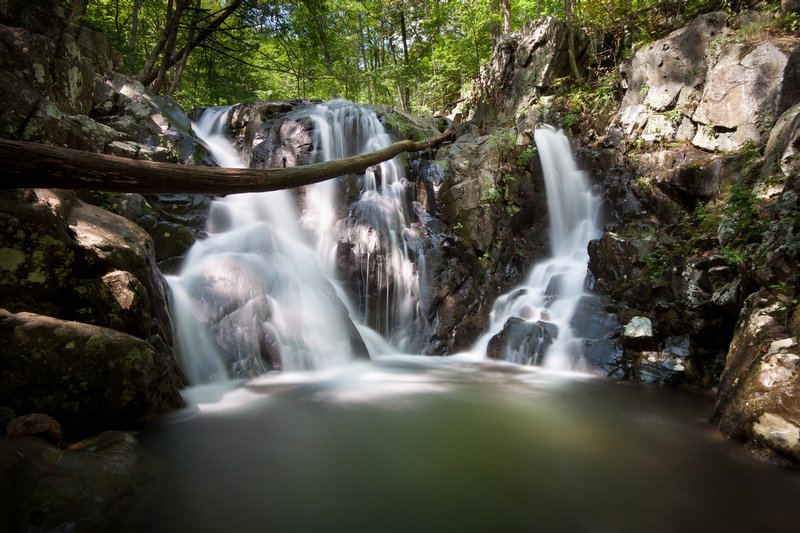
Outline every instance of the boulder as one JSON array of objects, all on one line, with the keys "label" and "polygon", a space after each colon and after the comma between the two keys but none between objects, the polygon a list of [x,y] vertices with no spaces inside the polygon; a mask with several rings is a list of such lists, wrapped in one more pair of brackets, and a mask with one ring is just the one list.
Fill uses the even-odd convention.
[{"label": "boulder", "polygon": [[59,448],[41,439],[27,437],[13,438],[0,438],[0,530],[8,532],[27,531],[106,531],[114,529],[115,519],[125,512],[132,512],[135,501],[131,496],[143,490],[153,474],[137,441],[130,434],[117,431],[108,431],[79,442],[66,449]]},{"label": "boulder", "polygon": [[57,444],[61,440],[62,434],[61,425],[52,417],[45,414],[33,413],[12,419],[8,424],[6,428],[6,434],[13,438],[25,436],[40,436]]},{"label": "boulder", "polygon": [[[62,330],[84,337],[91,334],[85,328],[116,329],[120,337],[100,345],[91,343],[94,358],[119,357],[119,346],[129,346],[151,362],[142,364],[147,377],[135,381],[145,395],[150,384],[165,391],[163,404],[180,405],[177,389],[182,385],[173,350],[171,318],[168,312],[165,281],[156,267],[151,238],[140,228],[124,218],[78,200],[73,193],[46,190],[18,190],[0,194],[2,228],[0,234],[2,295],[0,305],[11,315],[27,312],[56,320],[77,321],[77,325]],[[5,364],[26,366],[26,374],[44,390],[48,387],[37,375],[48,376],[61,384],[60,378],[42,370],[49,365],[48,358],[39,357],[34,361],[10,360]],[[69,423],[77,423],[77,410],[68,403],[65,409],[71,410]],[[102,401],[106,389],[96,390],[100,398],[86,398],[88,402]],[[82,380],[77,376],[77,388],[69,394],[80,394]],[[28,401],[26,394],[12,397],[14,402]],[[67,333],[60,338],[63,345],[70,345]],[[52,344],[51,351],[58,353],[64,348]],[[44,411],[53,414],[48,402]],[[13,359],[14,350],[6,353]],[[34,349],[28,343],[26,350]]]},{"label": "boulder", "polygon": [[747,299],[731,343],[720,383],[714,419],[723,433],[736,440],[745,443],[757,453],[767,457],[800,463],[800,401],[796,393],[800,386],[800,355],[797,331],[787,328],[789,316],[800,311],[795,305],[768,289],[761,289]]},{"label": "boulder", "polygon": [[625,348],[638,351],[650,350],[654,349],[656,345],[652,322],[649,318],[641,316],[635,316],[624,326],[622,336],[622,343]]},{"label": "boulder", "polygon": [[535,365],[541,365],[545,363],[546,352],[558,335],[558,327],[554,324],[540,320],[535,322],[516,317],[509,317],[500,332],[489,340],[486,353],[489,358],[509,361],[520,364]]},{"label": "boulder", "polygon": [[58,418],[68,429],[81,431],[99,427],[124,427],[176,408],[182,405],[172,370],[150,344],[136,337],[111,329],[24,312],[15,314],[0,310],[0,365],[2,369],[0,402],[11,406],[19,412],[44,411]]}]

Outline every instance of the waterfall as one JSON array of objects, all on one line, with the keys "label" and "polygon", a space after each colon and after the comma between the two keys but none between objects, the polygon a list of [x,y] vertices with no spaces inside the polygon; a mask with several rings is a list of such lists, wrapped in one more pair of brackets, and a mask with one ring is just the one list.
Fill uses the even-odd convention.
[{"label": "waterfall", "polygon": [[[345,277],[348,287],[356,296],[354,313],[359,322],[382,335],[399,351],[413,350],[411,329],[418,314],[416,307],[419,301],[419,273],[425,269],[414,264],[424,265],[424,257],[416,245],[419,241],[408,211],[411,187],[396,157],[368,169],[363,176],[358,176],[356,186],[360,191],[358,199],[350,205],[347,217],[337,220],[331,206],[335,205],[336,183],[332,180],[312,186],[307,195],[307,208],[303,215],[305,225],[314,229],[317,235],[319,251],[329,273]],[[333,160],[382,149],[391,144],[391,140],[374,111],[342,100],[338,100],[323,104],[319,104],[305,111],[314,122],[315,145],[321,147],[316,153],[316,161]]]},{"label": "waterfall", "polygon": [[[174,309],[178,350],[186,375],[194,385],[232,377],[249,377],[272,369],[305,370],[340,364],[369,351],[396,351],[405,343],[418,299],[418,281],[408,242],[414,242],[405,201],[408,184],[397,161],[387,161],[358,177],[360,196],[343,219],[336,213],[340,186],[335,179],[307,187],[301,201],[290,191],[232,195],[212,202],[207,225],[208,237],[194,244],[178,275],[168,277]],[[347,102],[337,101],[300,110],[314,123],[312,162],[341,158],[384,147],[391,142],[374,112]],[[193,128],[220,166],[243,167],[247,166],[228,136],[231,107],[221,107],[205,110]],[[357,272],[357,287],[346,287],[341,270],[342,263]],[[357,292],[357,303],[350,307],[346,289]]]},{"label": "waterfall", "polygon": [[584,172],[578,170],[566,136],[549,128],[539,128],[534,136],[544,174],[549,218],[551,257],[534,265],[524,284],[497,299],[490,314],[490,330],[480,338],[473,349],[473,353],[487,354],[491,357],[523,364],[540,365],[555,369],[581,369],[583,346],[571,323],[584,292],[584,285],[589,257],[587,250],[589,241],[602,235],[597,220],[599,201],[591,192]]}]

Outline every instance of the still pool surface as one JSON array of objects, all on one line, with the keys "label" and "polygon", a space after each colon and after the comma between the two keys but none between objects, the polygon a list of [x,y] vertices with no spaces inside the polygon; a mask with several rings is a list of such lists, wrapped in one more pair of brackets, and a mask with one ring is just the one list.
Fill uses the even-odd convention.
[{"label": "still pool surface", "polygon": [[655,387],[615,383],[599,378],[550,374],[534,368],[458,359],[397,356],[320,373],[273,375],[226,390],[192,391],[217,397],[142,431],[138,436],[156,463],[158,478],[151,495],[123,528],[130,531],[211,532],[512,532],[800,532],[800,473],[759,463],[719,436],[707,422],[712,406],[708,398]]}]

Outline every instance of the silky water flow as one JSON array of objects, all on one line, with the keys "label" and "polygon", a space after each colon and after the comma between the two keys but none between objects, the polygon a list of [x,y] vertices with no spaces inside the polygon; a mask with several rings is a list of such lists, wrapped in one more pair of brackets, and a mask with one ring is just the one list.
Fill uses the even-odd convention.
[{"label": "silky water flow", "polygon": [[[334,328],[322,342],[316,338],[324,324],[307,330],[308,321],[346,315],[345,305],[302,292],[306,288],[334,296],[342,290],[324,276],[332,268],[330,234],[340,223],[325,197],[336,192],[317,187],[302,213],[288,209],[296,204],[290,194],[238,195],[214,202],[208,236],[193,249],[182,274],[170,279],[178,309],[182,343],[198,361],[193,379],[207,380],[267,361],[276,342],[284,368],[318,368],[307,372],[274,372],[229,387],[216,398],[150,424],[136,435],[153,462],[152,487],[112,529],[131,532],[307,532],[548,531],[614,533],[702,531],[706,533],[795,532],[800,521],[800,476],[756,462],[721,438],[706,422],[713,406],[707,397],[652,386],[613,383],[600,378],[466,356],[434,357],[391,355],[330,367],[305,359],[314,349],[330,355],[350,342]],[[500,299],[494,313],[495,332],[512,318],[559,328],[550,350],[542,354],[546,365],[574,367],[575,335],[570,330],[572,302],[560,307],[559,301],[579,298],[585,273],[585,243],[598,232],[593,222],[597,204],[575,166],[564,137],[554,131],[540,130],[535,136],[548,181],[548,195],[568,197],[550,200],[553,257],[534,268],[525,285]],[[226,109],[208,110],[200,120],[227,124]],[[229,142],[224,136],[213,139],[215,128],[199,126],[208,144]],[[315,109],[321,117],[348,113],[335,105]],[[375,199],[374,210],[395,209],[390,197]],[[321,119],[337,137],[342,121]],[[386,263],[398,263],[396,276],[406,272],[403,255]],[[268,356],[250,361],[247,354],[256,349]],[[383,170],[376,180],[391,183],[390,171]],[[373,253],[367,238],[362,254]],[[329,157],[349,154],[344,148]]]},{"label": "silky water flow", "polygon": [[[207,223],[208,237],[197,242],[189,252],[179,275],[169,277],[176,325],[176,338],[182,366],[192,385],[262,374],[271,369],[308,370],[339,365],[354,358],[354,343],[364,342],[372,354],[408,350],[409,328],[418,301],[419,279],[407,246],[411,232],[405,199],[408,183],[399,164],[392,159],[368,170],[362,178],[361,193],[347,217],[339,221],[336,210],[338,188],[334,179],[307,187],[302,210],[291,190],[231,195],[213,202]],[[315,105],[300,111],[314,123],[314,162],[342,158],[386,147],[391,141],[374,112],[346,101]],[[220,167],[242,167],[248,166],[228,136],[231,107],[206,109],[193,128]],[[358,301],[351,305],[335,273],[337,233],[345,233],[363,276]],[[374,296],[373,282],[392,287],[392,293]]]},{"label": "silky water flow", "polygon": [[557,370],[584,370],[582,339],[571,323],[585,292],[584,288],[587,271],[589,241],[601,235],[598,219],[599,200],[591,191],[585,172],[578,169],[567,138],[563,133],[548,127],[536,129],[534,136],[544,176],[548,209],[550,257],[534,265],[524,283],[498,298],[491,313],[489,330],[479,339],[472,351],[481,355],[485,354],[493,337],[510,327],[523,330],[523,341],[503,347],[502,359],[521,364],[538,365]]}]

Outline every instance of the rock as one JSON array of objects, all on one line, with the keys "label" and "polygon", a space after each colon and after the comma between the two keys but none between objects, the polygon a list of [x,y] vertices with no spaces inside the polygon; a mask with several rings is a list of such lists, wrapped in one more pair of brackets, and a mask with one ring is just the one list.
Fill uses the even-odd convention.
[{"label": "rock", "polygon": [[558,327],[554,324],[542,321],[531,322],[517,317],[510,317],[506,322],[501,332],[490,339],[487,349],[488,358],[510,361],[520,364],[535,365],[544,365],[546,351],[558,335]]},{"label": "rock", "polygon": [[[558,78],[570,75],[566,43],[567,33],[564,23],[551,16],[530,23],[520,30],[510,34],[503,35],[496,43],[491,62],[480,70],[477,83],[477,94],[472,97],[484,107],[479,105],[474,117],[477,122],[492,120],[492,116],[498,112],[507,117],[515,117],[521,109],[532,104]],[[580,63],[588,50],[588,42],[578,34],[576,41],[576,52]]]},{"label": "rock", "polygon": [[[128,220],[81,201],[72,193],[43,190],[20,190],[0,194],[2,229],[0,233],[0,285],[3,289],[0,304],[12,314],[26,311],[66,321],[78,321],[76,326],[64,329],[78,335],[87,335],[85,327],[115,328],[134,337],[124,341],[120,338],[103,346],[92,344],[94,357],[109,357],[102,350],[111,350],[114,357],[122,355],[112,351],[127,345],[153,360],[143,366],[150,368],[149,379],[153,379],[153,386],[171,388],[173,405],[178,405],[177,390],[182,384],[173,350],[171,319],[168,313],[164,279],[156,268],[152,242],[143,230]],[[40,353],[37,365],[29,360],[24,374],[44,389],[48,388],[36,375],[49,376],[59,384],[61,378],[42,371],[50,364]],[[103,388],[99,398],[86,399],[90,402],[101,401],[105,393]],[[58,354],[63,349],[56,344],[50,348]],[[70,341],[66,334],[60,341],[66,346]],[[55,414],[48,403],[43,411]],[[13,401],[27,401],[24,394]],[[5,364],[22,364],[20,359]],[[70,394],[79,394],[79,387]],[[76,423],[72,414],[69,423]],[[64,409],[75,409],[72,404]]]},{"label": "rock", "polygon": [[118,331],[82,323],[66,321],[31,313],[11,313],[0,309],[0,401],[22,412],[41,411],[51,413],[72,431],[100,427],[129,426],[146,418],[164,413],[182,405],[174,376],[154,348],[145,341]]},{"label": "rock", "polygon": [[790,335],[785,326],[790,309],[772,291],[762,289],[748,298],[733,337],[720,383],[714,418],[723,433],[746,444],[760,455],[800,463],[800,443],[797,437],[800,426],[800,402],[796,393],[800,385],[800,356],[798,338]]},{"label": "rock", "polygon": [[58,0],[40,0],[36,2],[30,2],[23,0],[8,0],[0,4],[0,23],[12,26],[17,26],[25,28],[30,28],[35,32],[56,40],[63,31],[68,15],[63,8],[62,3]]},{"label": "rock", "polygon": [[649,318],[640,316],[635,316],[624,326],[622,336],[622,343],[624,347],[628,349],[641,351],[655,348],[655,340],[652,323]]},{"label": "rock", "polygon": [[133,512],[134,495],[143,491],[153,475],[137,442],[128,432],[108,431],[75,444],[68,449],[61,449],[41,439],[26,437],[12,439],[0,437],[0,530],[9,532],[20,531],[107,531],[114,528],[115,519],[127,512]]},{"label": "rock", "polygon": [[20,136],[28,119],[39,106],[42,96],[23,81],[4,70],[0,70],[0,98],[9,106],[0,117],[0,132],[3,136],[12,138]]},{"label": "rock", "polygon": [[15,418],[16,418],[16,414],[14,410],[7,406],[0,406],[0,437],[4,436],[9,422]]},{"label": "rock", "polygon": [[8,423],[6,430],[6,434],[10,437],[15,438],[25,436],[40,436],[54,443],[58,443],[61,439],[62,434],[61,430],[61,426],[55,418],[45,414],[33,413],[15,418]]},{"label": "rock", "polygon": [[631,59],[620,68],[621,86],[625,91],[617,119],[628,135],[635,137],[649,124],[648,140],[672,140],[677,132],[674,120],[669,120],[663,115],[653,114],[675,110],[680,116],[691,117],[697,94],[704,82],[707,68],[706,49],[711,39],[725,27],[727,17],[724,13],[716,12],[697,17],[690,25],[673,32],[668,36],[638,50]]},{"label": "rock", "polygon": [[759,177],[760,183],[757,189],[759,197],[763,199],[773,197],[783,191],[783,184],[781,179],[778,183],[768,183],[769,179],[779,173],[788,177],[790,173],[800,171],[800,126],[800,103],[788,110],[779,118],[771,132],[765,150],[765,160]]},{"label": "rock", "polygon": [[620,356],[621,349],[620,342],[621,329],[618,323],[616,314],[612,311],[614,307],[607,296],[596,294],[586,294],[580,298],[574,315],[569,325],[574,331],[576,337],[583,339],[584,358],[593,366],[600,368],[608,369],[609,364]]},{"label": "rock", "polygon": [[769,130],[781,114],[800,100],[800,47],[795,43],[777,40],[764,42],[755,46],[731,44],[723,48],[718,59],[709,71],[700,101],[692,119],[701,126],[692,142],[695,146],[712,151],[716,150],[727,152],[738,150],[748,143],[760,143],[766,140]]},{"label": "rock", "polygon": [[713,255],[706,257],[688,259],[682,277],[685,282],[684,297],[687,306],[694,309],[705,309],[710,313],[736,316],[741,306],[739,298],[739,283],[736,272],[722,256]]},{"label": "rock", "polygon": [[633,278],[635,272],[634,268],[639,261],[639,251],[637,246],[631,241],[614,232],[606,231],[600,239],[590,241],[588,249],[590,259],[588,267],[595,281],[595,288],[599,291],[605,293],[613,291],[620,283],[624,283]]}]

